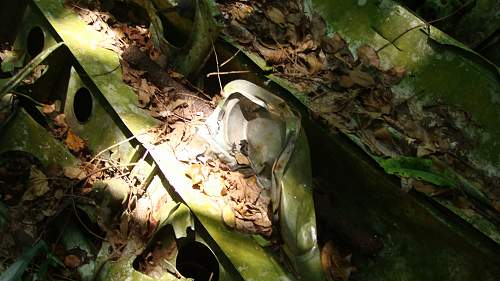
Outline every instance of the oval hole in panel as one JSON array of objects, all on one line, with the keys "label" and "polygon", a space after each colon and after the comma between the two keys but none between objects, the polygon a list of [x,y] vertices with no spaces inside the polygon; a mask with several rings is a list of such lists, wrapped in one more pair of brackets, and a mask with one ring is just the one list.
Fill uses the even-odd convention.
[{"label": "oval hole in panel", "polygon": [[90,92],[87,88],[83,87],[79,89],[76,91],[73,102],[73,110],[75,117],[79,122],[83,123],[89,120],[90,116],[91,116],[92,110],[93,105],[92,96]]},{"label": "oval hole in panel", "polygon": [[219,264],[213,252],[203,243],[195,241],[190,241],[180,247],[178,251],[178,255],[176,261],[176,266],[180,273],[185,277],[192,278],[196,281],[205,281],[210,280],[215,281],[219,281]]},{"label": "oval hole in panel", "polygon": [[31,29],[27,37],[27,51],[31,58],[35,57],[36,56],[43,50],[45,43],[45,36],[44,32],[41,27],[36,26]]}]

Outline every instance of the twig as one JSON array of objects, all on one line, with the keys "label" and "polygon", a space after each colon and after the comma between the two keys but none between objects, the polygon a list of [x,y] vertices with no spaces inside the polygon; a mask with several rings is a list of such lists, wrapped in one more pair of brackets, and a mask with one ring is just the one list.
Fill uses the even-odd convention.
[{"label": "twig", "polygon": [[409,32],[418,28],[424,27],[428,25],[427,23],[423,23],[425,24],[420,24],[409,29],[400,34],[396,37],[375,51],[377,54],[382,50],[388,46],[390,45],[394,45],[394,43]]},{"label": "twig", "polygon": [[430,28],[430,24],[445,20],[455,15],[464,8],[476,0],[470,0],[472,1],[465,2],[465,3],[450,14],[441,18],[440,18],[426,22],[428,21],[426,21],[422,24],[420,24],[410,28],[397,36],[392,40],[381,47],[377,50],[376,51],[377,54],[382,50],[388,46],[390,45],[394,45],[394,43],[402,37],[409,32],[418,28],[425,27],[426,27]]},{"label": "twig", "polygon": [[[186,82],[188,85],[189,86],[196,90],[199,93],[208,99],[209,101],[213,99],[212,98],[190,82],[189,80],[185,79],[184,82]],[[181,93],[183,94],[188,95],[190,94],[185,93]],[[202,100],[204,99],[199,98]]]},{"label": "twig", "polygon": [[[210,103],[210,100],[208,100],[204,99],[192,94],[180,92],[174,94],[179,95],[181,95],[191,97],[197,99],[206,103]],[[206,96],[205,94],[202,95]]]},{"label": "twig", "polygon": [[[168,265],[174,272],[171,272],[175,274],[177,278],[181,278],[182,276],[182,275],[173,264],[166,259],[161,260]],[[169,268],[167,268],[167,272],[168,271],[170,272]]]},{"label": "twig", "polygon": [[94,77],[103,76],[111,73],[117,70],[121,65],[120,62],[117,66],[110,70],[105,72],[96,74],[91,74],[87,76],[91,77]]},{"label": "twig", "polygon": [[97,159],[97,158],[105,152],[116,147],[133,139],[143,135],[147,134],[149,130],[148,131],[138,134],[123,140],[117,143],[106,148],[95,155],[89,162],[90,163]]},{"label": "twig", "polygon": [[208,280],[209,281],[211,281],[213,277],[213,274],[215,273],[212,272],[211,271],[210,276]]},{"label": "twig", "polygon": [[[218,56],[213,43],[212,39],[210,37],[211,42],[215,57],[217,70],[217,73],[220,73],[220,70]],[[223,93],[223,89],[220,77],[220,75],[217,75],[221,93]]]},{"label": "twig", "polygon": [[270,74],[277,76],[283,76],[298,79],[306,80],[319,83],[323,83],[324,81],[320,78],[312,77],[308,77],[301,73],[287,73],[275,72]]},{"label": "twig", "polygon": [[234,71],[218,72],[212,72],[207,74],[206,76],[207,78],[211,76],[218,75],[236,74],[248,73],[251,71],[245,70],[238,70]]},{"label": "twig", "polygon": [[[90,229],[88,227],[82,220],[78,214],[78,212],[76,208],[76,204],[74,198],[71,198],[73,208],[75,215],[82,226],[83,227],[91,234],[96,237],[104,241],[108,242],[109,241],[105,238],[95,233]],[[74,194],[73,189],[73,185],[71,185],[71,195],[73,195]]]},{"label": "twig", "polygon": [[93,175],[102,171],[103,171],[114,168],[118,168],[125,167],[134,166],[140,163],[136,162],[135,163],[123,164],[115,165],[107,167],[104,167],[93,171],[87,176],[89,177]]},{"label": "twig", "polygon": [[240,53],[241,49],[238,49],[235,54],[233,54],[230,58],[223,62],[220,66],[221,68],[226,64],[230,62],[232,60]]},{"label": "twig", "polygon": [[93,201],[93,199],[88,197],[84,196],[69,194],[64,194],[63,197],[70,197],[82,199],[89,200],[89,201]]}]

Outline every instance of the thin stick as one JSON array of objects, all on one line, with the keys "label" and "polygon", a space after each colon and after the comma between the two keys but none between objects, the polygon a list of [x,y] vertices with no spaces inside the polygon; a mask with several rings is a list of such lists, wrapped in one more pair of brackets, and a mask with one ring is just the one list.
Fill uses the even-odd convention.
[{"label": "thin stick", "polygon": [[409,29],[408,29],[381,47],[377,50],[374,52],[378,53],[385,48],[390,45],[394,45],[394,43],[409,32],[418,28],[427,26],[427,23],[423,23],[425,24],[420,24]]},{"label": "thin stick", "polygon": [[94,77],[103,76],[111,73],[117,70],[121,65],[120,62],[117,66],[110,70],[103,72],[104,73],[91,74],[87,75],[90,77]]},{"label": "thin stick", "polygon": [[89,162],[90,163],[97,159],[97,158],[105,152],[118,146],[133,139],[138,137],[142,135],[144,135],[148,133],[148,131],[141,133],[133,136],[129,138],[123,140],[115,144],[108,147],[101,151],[92,158]]},{"label": "thin stick", "polygon": [[211,76],[218,75],[236,74],[248,73],[251,71],[245,70],[238,70],[234,71],[218,72],[212,72],[207,74],[206,76],[207,78]]},{"label": "thin stick", "polygon": [[208,100],[204,99],[192,94],[180,92],[179,93],[175,93],[175,95],[181,95],[194,98],[204,102],[206,103],[210,103],[210,100]]},{"label": "thin stick", "polygon": [[231,56],[230,58],[223,62],[220,66],[221,68],[226,64],[230,62],[232,60],[240,53],[241,49],[238,49],[236,53]]},{"label": "thin stick", "polygon": [[[104,241],[108,241],[107,239],[95,233],[90,229],[88,227],[82,220],[78,214],[78,212],[76,208],[76,204],[74,198],[71,198],[73,208],[75,215],[80,223],[89,233],[98,238]],[[73,185],[71,185],[71,195],[73,195],[74,194],[73,189]]]},{"label": "thin stick", "polygon": [[[181,278],[182,276],[182,275],[172,263],[165,259],[161,260],[172,268],[170,269],[174,269],[172,270],[176,272],[172,272],[176,275],[177,278]],[[170,272],[168,269],[166,270]]]},{"label": "thin stick", "polygon": [[[210,101],[212,98],[205,93],[200,89],[191,83],[189,80],[185,79],[184,81],[191,87],[197,91],[199,93],[205,97]],[[179,93],[182,94],[187,94],[185,93]]]},{"label": "thin stick", "polygon": [[421,27],[425,27],[430,25],[430,24],[445,20],[455,15],[464,8],[476,0],[472,0],[465,3],[460,7],[450,14],[441,18],[440,18],[426,22],[422,24],[417,25],[405,31],[392,40],[381,47],[377,50],[376,49],[376,53],[378,53],[383,49],[390,45],[394,45],[394,43],[406,34],[411,31]]},{"label": "thin stick", "polygon": [[212,272],[211,271],[210,276],[208,280],[209,281],[211,281],[213,277],[213,274],[215,273]]},{"label": "thin stick", "polygon": [[134,162],[136,163],[123,164],[110,166],[108,167],[104,167],[91,172],[88,176],[89,177],[98,173],[102,171],[103,171],[114,168],[122,168],[132,166],[134,166],[138,164],[138,162]]},{"label": "thin stick", "polygon": [[[217,73],[220,73],[219,64],[218,56],[213,43],[212,39],[210,39],[211,41],[212,46],[214,53],[216,61]],[[218,75],[218,80],[220,88],[221,93],[223,93],[223,89],[220,77],[220,75]]]}]

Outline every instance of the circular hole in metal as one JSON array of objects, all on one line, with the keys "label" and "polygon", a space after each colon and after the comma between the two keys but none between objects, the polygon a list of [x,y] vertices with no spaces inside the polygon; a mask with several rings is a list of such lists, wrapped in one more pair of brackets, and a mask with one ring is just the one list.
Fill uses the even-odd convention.
[{"label": "circular hole in metal", "polygon": [[79,89],[78,89],[74,96],[73,107],[74,114],[77,120],[82,123],[88,121],[91,115],[92,111],[93,102],[92,101],[92,97],[90,92],[87,88],[83,87]]},{"label": "circular hole in metal", "polygon": [[196,281],[206,281],[210,280],[215,281],[219,280],[219,264],[213,252],[204,244],[196,241],[191,241],[184,244],[179,248],[176,262],[176,266],[180,273],[185,277],[192,278]]},{"label": "circular hole in metal", "polygon": [[41,27],[36,26],[31,29],[27,37],[27,50],[28,54],[32,57],[34,57],[40,53],[43,50],[45,42],[45,36],[44,32]]}]

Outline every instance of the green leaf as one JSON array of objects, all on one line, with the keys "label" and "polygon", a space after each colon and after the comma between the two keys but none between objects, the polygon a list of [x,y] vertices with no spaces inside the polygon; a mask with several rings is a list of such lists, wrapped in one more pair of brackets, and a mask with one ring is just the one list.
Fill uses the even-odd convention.
[{"label": "green leaf", "polygon": [[26,252],[14,263],[4,272],[0,276],[0,281],[16,281],[20,280],[31,260],[41,251],[48,252],[48,247],[44,241],[39,241],[38,243]]},{"label": "green leaf", "polygon": [[47,252],[47,257],[43,262],[36,273],[33,277],[33,280],[45,280],[45,274],[47,273],[49,266],[60,266],[64,267],[64,264],[55,256],[50,252]]},{"label": "green leaf", "polygon": [[421,180],[440,186],[455,187],[456,185],[456,181],[448,176],[444,173],[437,171],[433,164],[432,160],[413,157],[394,157],[387,159],[379,159],[379,163],[387,173],[400,176],[413,178]]}]

